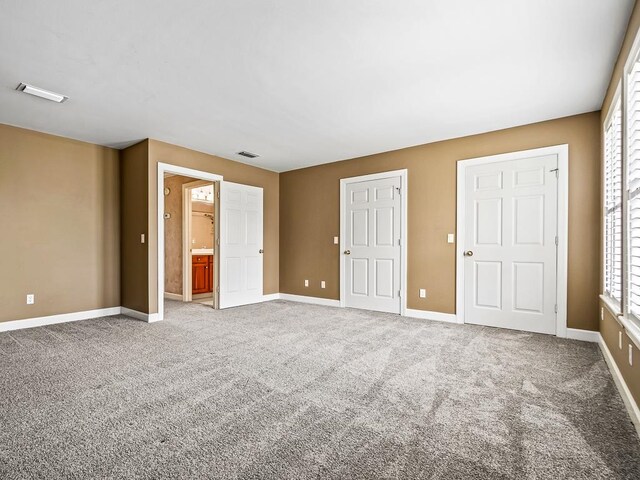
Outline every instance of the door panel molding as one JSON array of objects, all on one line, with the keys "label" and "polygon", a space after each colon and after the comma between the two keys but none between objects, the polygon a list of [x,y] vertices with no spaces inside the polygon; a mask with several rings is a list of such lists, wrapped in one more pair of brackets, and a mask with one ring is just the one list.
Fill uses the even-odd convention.
[{"label": "door panel molding", "polygon": [[[407,224],[408,212],[407,208],[408,192],[408,169],[391,171],[340,179],[340,298],[340,307],[346,307],[346,264],[344,252],[346,250],[347,226],[346,210],[347,204],[347,186],[356,183],[400,177],[401,181],[400,210],[400,283],[399,287],[400,293],[400,315],[405,316],[407,311]],[[359,196],[353,191],[351,200],[355,203],[360,202],[365,203],[371,200],[366,189]],[[373,196],[378,200],[382,200],[390,193],[378,188]],[[367,238],[366,243],[376,242],[378,238]]]},{"label": "door panel molding", "polygon": [[[456,277],[456,315],[459,321],[465,323],[465,270],[464,265],[465,237],[465,229],[467,217],[466,206],[466,178],[467,168],[494,163],[538,157],[549,155],[556,155],[558,160],[557,221],[557,230],[558,234],[556,272],[557,277],[556,298],[557,309],[555,334],[559,337],[567,337],[567,288],[568,234],[568,199],[569,149],[568,144],[558,145],[483,157],[461,160],[457,162],[457,180]],[[544,177],[540,180],[540,172],[533,170],[529,172],[521,172],[520,177],[513,180],[517,186],[525,186],[537,184],[544,181]],[[503,182],[499,179],[494,176],[485,178],[488,188]],[[485,188],[484,181],[473,186],[476,192]]]}]

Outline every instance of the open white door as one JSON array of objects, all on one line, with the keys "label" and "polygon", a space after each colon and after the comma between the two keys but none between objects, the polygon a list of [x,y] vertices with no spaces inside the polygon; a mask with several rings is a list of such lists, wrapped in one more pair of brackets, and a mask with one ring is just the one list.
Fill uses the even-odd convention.
[{"label": "open white door", "polygon": [[459,261],[464,262],[464,299],[465,323],[469,323],[549,334],[556,333],[557,290],[558,200],[558,154],[550,154],[494,163],[483,164],[467,167],[464,181],[465,197],[464,256]]},{"label": "open white door", "polygon": [[263,296],[263,188],[221,181],[219,203],[220,227],[219,264],[220,268],[219,297],[219,309],[260,302]]},{"label": "open white door", "polygon": [[401,313],[401,228],[402,210],[401,197],[402,177],[398,175],[345,184],[344,213],[344,282],[343,298],[344,306],[393,313]]}]

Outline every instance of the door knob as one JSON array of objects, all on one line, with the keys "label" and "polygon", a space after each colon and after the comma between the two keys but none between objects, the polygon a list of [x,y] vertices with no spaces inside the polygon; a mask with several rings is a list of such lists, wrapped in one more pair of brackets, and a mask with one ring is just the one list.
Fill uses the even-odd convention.
[{"label": "door knob", "polygon": [[261,248],[259,251],[260,254],[263,254],[264,252],[263,248],[262,250]]},{"label": "door knob", "polygon": [[346,255],[350,255],[351,251],[350,253],[350,250],[345,250],[344,253]]},{"label": "door knob", "polygon": [[463,252],[464,256],[468,256],[469,257],[473,256],[473,251],[470,250]]}]

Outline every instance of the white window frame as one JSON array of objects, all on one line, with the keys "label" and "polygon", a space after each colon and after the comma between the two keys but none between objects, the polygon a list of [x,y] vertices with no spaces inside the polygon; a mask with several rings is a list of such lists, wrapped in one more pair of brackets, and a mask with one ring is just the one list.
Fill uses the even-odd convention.
[{"label": "white window frame", "polygon": [[[621,166],[622,171],[624,172],[625,155],[625,141],[624,108],[623,99],[621,93],[623,84],[619,83],[611,103],[611,107],[607,115],[603,124],[603,162],[602,189],[603,193],[602,212],[602,219],[603,223],[602,234],[602,269],[603,273],[602,284],[602,295],[607,298],[608,302],[620,310],[620,306],[625,297],[624,272],[625,268],[624,251],[624,238],[621,247],[622,253],[621,278],[620,299],[617,299],[608,292],[606,286],[607,267],[606,262],[606,239],[607,235],[606,226],[608,211],[606,203],[607,180],[606,173],[606,147],[607,130],[614,118],[616,111],[616,106],[620,101],[620,111],[622,124],[620,140],[622,145]],[[620,207],[622,211],[624,207],[624,177],[621,180],[621,198]],[[621,214],[623,226],[624,224],[624,210]],[[623,227],[623,235],[625,230]]]},{"label": "white window frame", "polygon": [[[622,279],[622,302],[617,306],[609,296],[603,294],[600,296],[603,302],[611,312],[630,340],[640,349],[640,319],[630,315],[629,306],[628,282],[629,249],[628,226],[629,228],[628,209],[627,174],[628,152],[628,139],[627,122],[629,115],[627,102],[628,92],[628,77],[636,61],[640,61],[640,31],[636,37],[625,64],[621,81],[622,87],[620,92],[622,111],[622,175],[622,246],[623,250]],[[609,107],[612,111],[616,101],[615,96]],[[608,112],[608,117],[612,112]]]}]

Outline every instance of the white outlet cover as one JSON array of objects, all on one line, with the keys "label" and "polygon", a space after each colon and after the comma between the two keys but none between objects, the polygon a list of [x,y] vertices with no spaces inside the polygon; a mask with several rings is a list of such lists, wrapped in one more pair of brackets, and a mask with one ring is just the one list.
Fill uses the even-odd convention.
[{"label": "white outlet cover", "polygon": [[426,289],[419,289],[419,294],[420,298],[426,298]]},{"label": "white outlet cover", "polygon": [[333,239],[333,243],[337,245],[339,244],[339,238],[338,236],[334,236]]},{"label": "white outlet cover", "polygon": [[628,345],[629,353],[629,365],[632,366],[633,364],[633,347],[631,343]]},{"label": "white outlet cover", "polygon": [[304,286],[307,287],[309,286],[309,280],[305,279],[304,282]]},{"label": "white outlet cover", "polygon": [[326,284],[325,281],[321,281],[321,288],[324,288],[322,289],[326,288]]},{"label": "white outlet cover", "polygon": [[27,294],[26,299],[26,304],[30,305],[35,303],[35,298],[34,294]]},{"label": "white outlet cover", "polygon": [[455,239],[455,235],[452,233],[451,233],[447,235],[447,242],[450,244],[454,243]]}]

